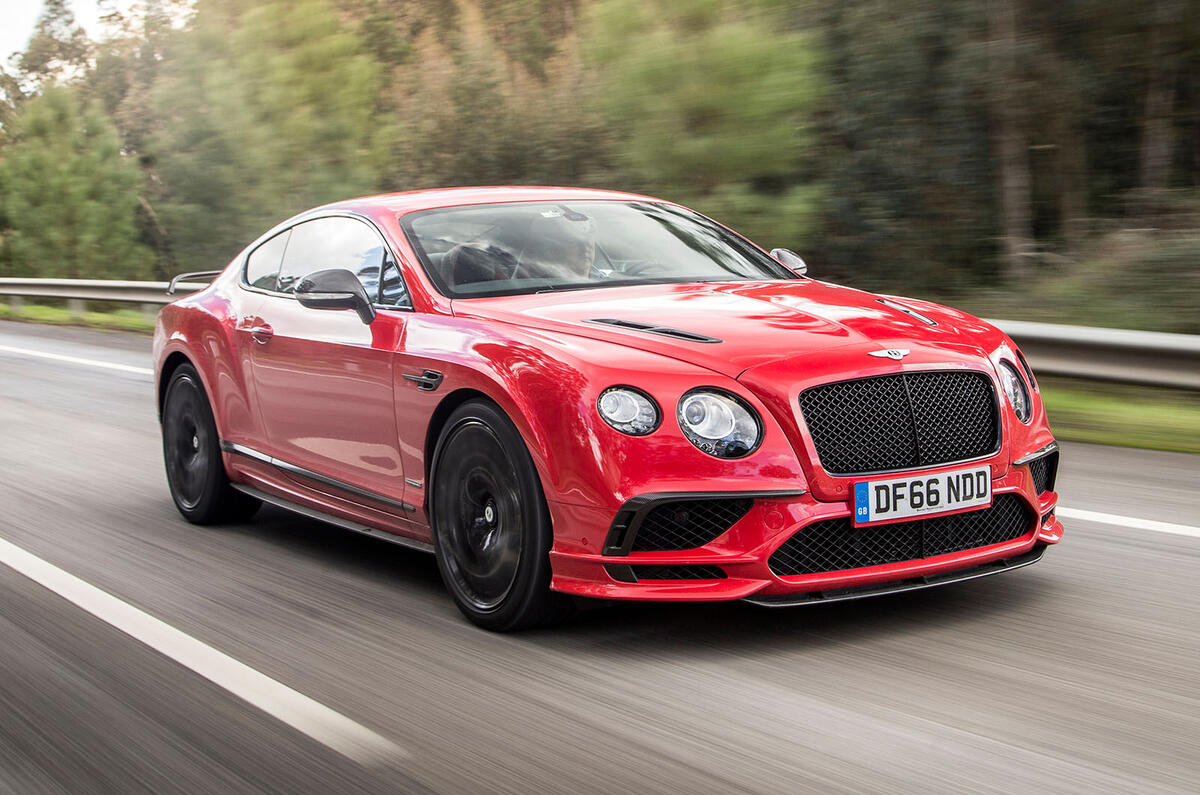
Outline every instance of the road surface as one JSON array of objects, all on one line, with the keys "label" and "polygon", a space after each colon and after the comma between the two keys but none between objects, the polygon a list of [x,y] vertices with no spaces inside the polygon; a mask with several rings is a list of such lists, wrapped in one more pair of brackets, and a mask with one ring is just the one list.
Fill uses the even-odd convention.
[{"label": "road surface", "polygon": [[196,529],[181,520],[165,491],[145,336],[0,322],[0,688],[0,792],[688,792],[1196,792],[1200,784],[1200,541],[1200,457],[1064,443],[1061,504],[1106,515],[1102,522],[1067,518],[1067,536],[1038,565],[1011,574],[893,597],[788,610],[764,610],[745,605],[620,605],[587,611],[568,626],[518,635],[492,635],[467,625],[444,594],[433,558],[267,508],[251,524]]}]

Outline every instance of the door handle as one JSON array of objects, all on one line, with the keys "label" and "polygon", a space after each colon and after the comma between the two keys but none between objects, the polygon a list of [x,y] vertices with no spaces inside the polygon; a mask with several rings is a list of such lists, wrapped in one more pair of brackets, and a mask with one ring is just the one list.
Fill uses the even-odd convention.
[{"label": "door handle", "polygon": [[263,325],[248,329],[249,334],[252,336],[254,340],[260,344],[266,344],[273,336],[273,329],[268,325]]},{"label": "door handle", "polygon": [[423,391],[432,391],[436,390],[443,380],[443,374],[437,371],[426,369],[420,375],[404,373],[401,376],[406,380],[416,382],[417,388]]}]

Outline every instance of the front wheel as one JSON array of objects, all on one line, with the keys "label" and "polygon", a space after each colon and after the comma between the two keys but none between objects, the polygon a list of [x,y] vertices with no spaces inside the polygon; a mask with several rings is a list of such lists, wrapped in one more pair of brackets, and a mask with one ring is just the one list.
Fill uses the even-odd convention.
[{"label": "front wheel", "polygon": [[451,416],[437,446],[431,468],[431,519],[437,560],[444,582],[462,613],[474,623],[489,630],[508,631],[527,628],[560,619],[571,612],[570,598],[549,590],[551,573],[548,555],[552,540],[551,524],[537,473],[525,444],[511,420],[493,403],[472,400],[457,409]]},{"label": "front wheel", "polygon": [[172,498],[183,517],[194,524],[210,524],[222,521],[250,518],[260,506],[260,501],[233,489],[224,468],[217,429],[203,386],[195,369],[189,365],[181,365],[171,375],[164,399],[162,415],[162,441],[168,484]]}]

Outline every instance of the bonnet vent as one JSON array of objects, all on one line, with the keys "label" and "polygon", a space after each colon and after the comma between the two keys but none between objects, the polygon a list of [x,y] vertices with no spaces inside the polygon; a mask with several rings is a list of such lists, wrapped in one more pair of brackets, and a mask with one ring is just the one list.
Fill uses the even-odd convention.
[{"label": "bonnet vent", "polygon": [[688,341],[702,343],[722,343],[721,339],[694,332],[686,331],[668,327],[634,321],[615,319],[593,319],[587,322],[603,324],[634,330],[666,336]]}]

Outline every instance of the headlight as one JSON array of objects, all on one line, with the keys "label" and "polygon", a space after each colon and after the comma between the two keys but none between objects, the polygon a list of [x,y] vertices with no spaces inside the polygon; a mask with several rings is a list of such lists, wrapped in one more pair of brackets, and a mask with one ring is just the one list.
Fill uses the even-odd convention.
[{"label": "headlight", "polygon": [[617,386],[609,388],[602,392],[597,402],[597,410],[604,421],[616,430],[630,435],[639,436],[651,433],[659,426],[661,417],[657,405],[649,396],[631,387]]},{"label": "headlight", "polygon": [[1031,415],[1031,404],[1028,392],[1025,385],[1015,367],[1006,361],[1001,361],[999,368],[1003,389],[1009,402],[1018,418],[1023,422],[1028,422]]},{"label": "headlight", "polygon": [[744,457],[756,449],[762,437],[761,424],[754,410],[740,399],[730,394],[710,389],[697,389],[686,393],[679,401],[677,412],[680,427],[690,442],[702,451],[719,458],[732,459]]},{"label": "headlight", "polygon": [[1030,386],[1036,391],[1038,388],[1038,384],[1030,366],[1020,350],[1018,349],[1013,349],[1023,370]]}]

